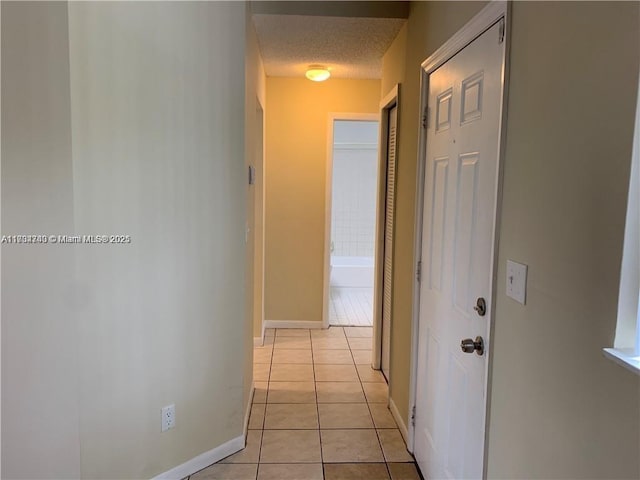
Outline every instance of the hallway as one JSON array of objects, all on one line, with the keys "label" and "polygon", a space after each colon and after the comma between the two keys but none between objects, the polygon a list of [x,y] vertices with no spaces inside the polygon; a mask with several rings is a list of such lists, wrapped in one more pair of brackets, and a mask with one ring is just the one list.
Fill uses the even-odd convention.
[{"label": "hallway", "polygon": [[246,479],[347,480],[353,479],[382,480],[415,480],[420,478],[395,422],[387,407],[387,386],[381,373],[370,368],[372,327],[332,327],[326,330],[292,329],[268,330],[263,346],[254,349],[254,378],[256,388],[249,423],[247,448],[191,476],[190,480]]}]

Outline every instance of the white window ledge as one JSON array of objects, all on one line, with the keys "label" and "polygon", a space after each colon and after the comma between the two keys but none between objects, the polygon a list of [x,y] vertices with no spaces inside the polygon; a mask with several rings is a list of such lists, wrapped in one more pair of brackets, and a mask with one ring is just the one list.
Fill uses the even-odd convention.
[{"label": "white window ledge", "polygon": [[640,356],[635,354],[634,349],[631,348],[627,349],[605,348],[603,350],[605,357],[613,361],[619,365],[640,376]]}]

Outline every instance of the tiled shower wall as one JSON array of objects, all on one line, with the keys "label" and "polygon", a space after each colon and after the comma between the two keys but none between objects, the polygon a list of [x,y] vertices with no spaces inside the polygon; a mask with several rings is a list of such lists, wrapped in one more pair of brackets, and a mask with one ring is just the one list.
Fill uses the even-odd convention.
[{"label": "tiled shower wall", "polygon": [[334,131],[332,209],[332,256],[343,256],[373,257],[374,251],[378,154],[377,147],[378,122],[335,121]]}]

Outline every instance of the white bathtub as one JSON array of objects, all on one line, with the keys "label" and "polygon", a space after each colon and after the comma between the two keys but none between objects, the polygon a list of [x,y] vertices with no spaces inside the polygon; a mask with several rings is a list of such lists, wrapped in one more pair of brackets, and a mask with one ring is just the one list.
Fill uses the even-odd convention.
[{"label": "white bathtub", "polygon": [[372,257],[331,256],[331,264],[330,287],[365,287],[372,288],[374,283],[374,261]]}]

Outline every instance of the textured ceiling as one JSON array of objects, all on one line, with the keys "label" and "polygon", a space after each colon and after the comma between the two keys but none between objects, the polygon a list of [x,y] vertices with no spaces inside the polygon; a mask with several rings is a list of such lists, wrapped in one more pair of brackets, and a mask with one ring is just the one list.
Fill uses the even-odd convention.
[{"label": "textured ceiling", "polygon": [[388,48],[406,20],[399,18],[370,18],[323,16],[254,14],[253,18],[267,76],[280,76],[293,77],[302,76],[310,64],[321,64],[329,67],[333,78],[381,78],[382,56]]}]

